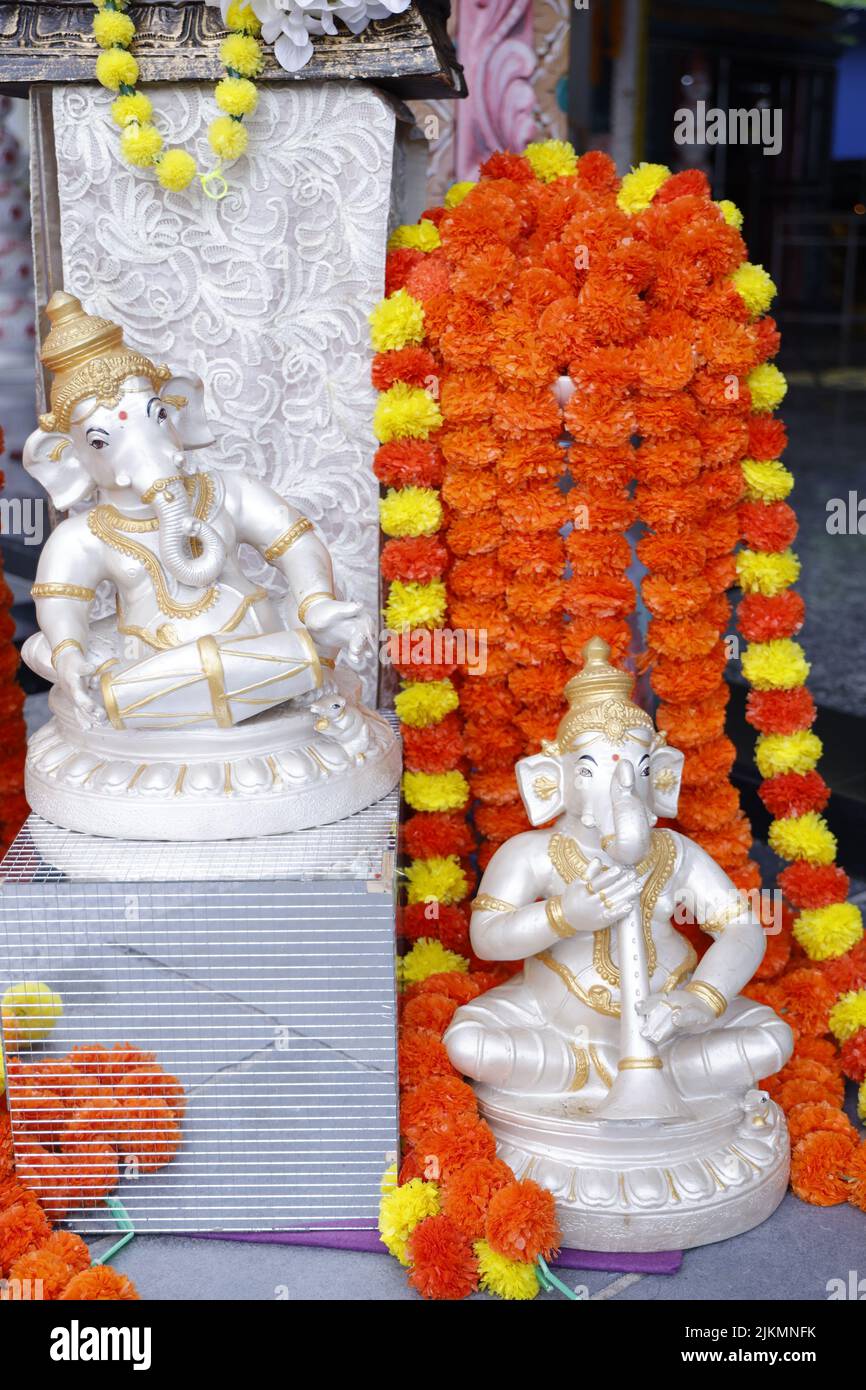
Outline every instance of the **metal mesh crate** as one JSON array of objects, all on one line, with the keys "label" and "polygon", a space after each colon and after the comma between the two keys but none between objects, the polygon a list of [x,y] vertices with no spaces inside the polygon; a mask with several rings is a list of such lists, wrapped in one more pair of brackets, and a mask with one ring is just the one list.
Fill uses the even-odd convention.
[{"label": "metal mesh crate", "polygon": [[[189,845],[104,840],[65,831],[31,816],[0,866],[0,981],[3,987],[39,980],[62,997],[63,1011],[43,1041],[26,1036],[34,1020],[4,1025],[10,1111],[19,1173],[36,1183],[44,1204],[58,1219],[67,1211],[80,1231],[106,1231],[114,1224],[103,1198],[110,1185],[140,1231],[178,1231],[342,1228],[375,1224],[381,1176],[397,1149],[397,1103],[393,869],[398,798],[396,793],[338,825],[257,840]],[[156,1056],[156,1062],[119,1048],[126,1042]],[[114,1051],[81,1051],[88,1044],[115,1045]]]}]

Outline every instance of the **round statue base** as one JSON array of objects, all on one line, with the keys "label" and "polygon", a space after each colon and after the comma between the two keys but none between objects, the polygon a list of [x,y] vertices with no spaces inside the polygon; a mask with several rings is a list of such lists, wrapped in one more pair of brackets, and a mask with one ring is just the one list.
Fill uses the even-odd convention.
[{"label": "round statue base", "polygon": [[[188,841],[245,838],[284,833],[341,820],[385,796],[400,778],[400,742],[388,722],[360,704],[350,705],[351,719],[325,733],[317,730],[318,719],[306,708],[280,705],[228,729],[125,732],[104,727],[80,729],[64,696],[55,687],[49,699],[54,716],[29,742],[24,789],[33,812],[54,824],[88,834],[124,839]],[[353,679],[343,675],[339,685],[346,691]]]},{"label": "round statue base", "polygon": [[739,1102],[733,1099],[689,1102],[695,1117],[670,1123],[595,1121],[571,1099],[517,1097],[478,1086],[479,1107],[496,1137],[498,1154],[520,1178],[530,1178],[554,1193],[563,1246],[609,1252],[647,1252],[691,1248],[739,1235],[766,1220],[781,1202],[787,1187],[790,1166],[787,1128],[782,1112],[763,1092],[751,1091]]}]

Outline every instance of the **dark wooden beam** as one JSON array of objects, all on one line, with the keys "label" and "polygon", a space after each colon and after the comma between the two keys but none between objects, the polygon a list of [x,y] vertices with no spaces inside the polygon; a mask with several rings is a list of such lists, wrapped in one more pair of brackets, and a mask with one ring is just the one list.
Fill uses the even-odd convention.
[{"label": "dark wooden beam", "polygon": [[[440,4],[414,1],[404,13],[373,23],[356,37],[338,24],[339,33],[332,37],[313,37],[314,56],[299,73],[289,74],[279,66],[268,47],[262,80],[273,83],[300,81],[353,80],[370,82],[405,99],[465,96],[465,87]],[[5,91],[25,94],[31,83],[92,82],[97,51],[91,32],[94,6],[77,0],[24,0],[20,3],[0,3],[0,85]],[[140,65],[142,82],[213,81],[223,74],[218,51],[225,34],[218,10],[194,0],[174,4],[144,3],[131,6],[130,13],[138,28],[134,51]]]}]

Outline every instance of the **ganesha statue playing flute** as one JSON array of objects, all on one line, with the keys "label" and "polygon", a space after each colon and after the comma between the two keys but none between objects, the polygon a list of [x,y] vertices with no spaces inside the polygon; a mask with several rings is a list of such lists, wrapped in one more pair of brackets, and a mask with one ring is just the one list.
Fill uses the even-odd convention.
[{"label": "ganesha statue playing flute", "polygon": [[[33,588],[39,631],[27,641],[22,655],[32,669],[54,684],[50,701],[54,718],[30,741],[26,790],[33,810],[59,825],[101,835],[192,840],[276,833],[331,821],[363,808],[392,788],[399,776],[399,749],[389,724],[358,703],[359,678],[352,671],[374,647],[374,628],[358,604],[337,597],[330,556],[310,521],[269,487],[242,472],[194,470],[188,452],[213,442],[204,411],[202,380],[191,373],[174,373],[124,344],[121,327],[85,312],[77,299],[60,291],[46,308],[51,327],[40,356],[53,377],[50,408],[25,446],[24,463],[60,512],[87,503],[55,527],[43,550]],[[286,579],[290,596],[280,603],[243,572],[238,549],[245,542]],[[115,589],[115,614],[93,621],[90,615],[97,587],[106,581]]]},{"label": "ganesha statue playing flute", "polygon": [[[470,919],[473,950],[484,960],[525,960],[522,973],[457,1010],[444,1039],[453,1066],[475,1082],[481,1108],[496,1136],[500,1154],[519,1176],[529,1176],[555,1192],[564,1244],[593,1249],[649,1251],[699,1245],[748,1230],[772,1213],[786,1190],[789,1159],[785,1120],[759,1084],[786,1063],[794,1046],[791,1030],[771,1009],[740,995],[765,953],[764,930],[750,902],[697,844],[657,821],[675,816],[684,760],[630,697],[632,677],[609,664],[607,644],[595,637],[584,647],[584,669],[565,686],[568,706],[555,738],[515,767],[520,793],[533,828],[498,848],[484,874]],[[712,939],[701,960],[672,920],[685,910]]]}]

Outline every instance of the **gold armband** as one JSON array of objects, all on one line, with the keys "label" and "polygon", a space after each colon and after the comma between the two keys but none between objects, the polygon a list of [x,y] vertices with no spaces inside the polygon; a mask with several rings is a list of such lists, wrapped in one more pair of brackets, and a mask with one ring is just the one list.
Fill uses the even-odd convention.
[{"label": "gold armband", "polygon": [[708,1005],[717,1019],[725,1013],[728,1006],[728,1001],[720,991],[705,981],[693,980],[684,987],[686,991],[692,993]]},{"label": "gold armband", "polygon": [[470,911],[490,911],[499,913],[515,911],[515,905],[482,892],[477,895],[470,905]]},{"label": "gold armband", "polygon": [[57,582],[34,583],[31,587],[31,595],[34,599],[55,598],[66,598],[90,602],[95,598],[95,590],[87,587]]},{"label": "gold armband", "polygon": [[699,923],[700,929],[710,935],[721,933],[733,921],[746,915],[751,915],[750,905],[745,893],[737,892],[733,900],[727,905],[718,909],[713,915],[703,922]]},{"label": "gold armband", "polygon": [[268,563],[272,563],[283,555],[305,534],[313,530],[312,524],[306,517],[302,517],[273,541],[263,553],[263,557]]},{"label": "gold armband", "polygon": [[562,906],[561,896],[556,896],[547,900],[545,904],[545,911],[549,925],[556,935],[561,938],[568,938],[576,934],[576,930],[567,921]]},{"label": "gold armband", "polygon": [[51,652],[51,664],[56,668],[56,659],[67,648],[74,648],[83,653],[83,649],[80,643],[77,639],[67,638],[56,645]]},{"label": "gold armband", "polygon": [[317,591],[306,596],[298,605],[298,617],[300,622],[305,622],[309,608],[315,603],[321,599],[326,599],[335,600],[335,595],[329,591]]}]

